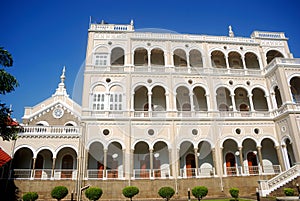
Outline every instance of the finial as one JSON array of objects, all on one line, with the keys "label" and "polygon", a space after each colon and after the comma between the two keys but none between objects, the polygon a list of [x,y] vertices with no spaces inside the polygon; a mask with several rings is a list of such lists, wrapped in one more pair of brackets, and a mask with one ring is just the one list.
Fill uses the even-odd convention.
[{"label": "finial", "polygon": [[101,24],[105,24],[104,20],[101,20]]},{"label": "finial", "polygon": [[234,32],[232,30],[232,26],[230,24],[228,28],[229,28],[229,37],[234,37]]},{"label": "finial", "polygon": [[130,24],[132,27],[134,24],[134,23],[133,19],[131,19]]},{"label": "finial", "polygon": [[64,83],[65,77],[65,66],[64,66],[62,71],[62,75],[60,76],[61,80],[61,83]]}]

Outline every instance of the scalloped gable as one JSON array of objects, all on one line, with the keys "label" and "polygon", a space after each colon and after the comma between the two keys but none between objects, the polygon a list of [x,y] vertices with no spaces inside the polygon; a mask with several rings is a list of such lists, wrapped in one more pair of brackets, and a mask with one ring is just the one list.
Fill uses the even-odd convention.
[{"label": "scalloped gable", "polygon": [[64,82],[65,78],[65,66],[60,77],[61,81],[58,85],[58,86],[55,92],[52,96],[45,100],[32,107],[25,107],[25,110],[23,118],[22,116],[23,123],[29,122],[35,119],[38,119],[44,115],[54,110],[54,108],[60,107],[61,108],[66,111],[74,117],[75,119],[80,120],[81,108],[81,106],[71,99],[67,93]]}]

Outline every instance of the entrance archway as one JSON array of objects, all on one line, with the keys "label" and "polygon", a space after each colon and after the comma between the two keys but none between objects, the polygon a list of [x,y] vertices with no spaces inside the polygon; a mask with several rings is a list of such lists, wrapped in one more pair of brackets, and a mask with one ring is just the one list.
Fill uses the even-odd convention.
[{"label": "entrance archway", "polygon": [[236,175],[236,162],[235,157],[233,153],[227,153],[225,157],[226,165],[227,176],[228,175]]},{"label": "entrance archway", "polygon": [[256,154],[252,153],[254,152],[249,152],[247,155],[248,166],[249,170],[249,174],[256,174],[260,173],[258,171],[258,164]]},{"label": "entrance archway", "polygon": [[186,157],[186,165],[187,177],[190,177],[195,176],[195,172],[194,170],[196,167],[195,158],[194,154],[188,154]]}]

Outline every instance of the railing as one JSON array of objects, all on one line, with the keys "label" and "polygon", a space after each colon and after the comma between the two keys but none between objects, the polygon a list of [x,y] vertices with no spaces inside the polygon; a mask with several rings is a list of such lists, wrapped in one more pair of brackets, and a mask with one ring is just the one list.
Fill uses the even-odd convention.
[{"label": "railing", "polygon": [[133,177],[136,179],[150,179],[151,174],[151,170],[149,169],[134,169],[133,172]]},{"label": "railing", "polygon": [[181,168],[180,171],[179,176],[182,178],[194,178],[207,177],[211,177],[215,176],[215,169],[213,168],[197,168],[199,169],[193,168]]},{"label": "railing", "polygon": [[129,31],[134,31],[134,29],[133,25],[125,25],[109,24],[92,24],[94,23],[90,24],[90,29],[88,30],[97,31],[122,31],[120,32]]},{"label": "railing", "polygon": [[300,165],[299,163],[297,164],[291,168],[274,177],[269,180],[259,180],[259,185],[260,193],[262,196],[266,196],[273,191],[278,188],[291,181],[296,178],[300,176]]},{"label": "railing", "polygon": [[271,72],[270,71],[274,68],[276,67],[274,66],[282,65],[286,65],[299,66],[300,64],[300,60],[299,58],[295,59],[281,58],[274,58],[264,69],[265,73]]},{"label": "railing", "polygon": [[270,175],[277,174],[281,173],[281,169],[280,165],[272,165],[268,166],[247,166],[241,167],[243,166],[230,167],[226,167],[225,171],[225,175],[228,176],[239,176],[258,175]]},{"label": "railing", "polygon": [[59,135],[76,135],[80,134],[80,129],[79,127],[67,126],[23,126],[19,134],[24,135],[31,135],[40,134]]},{"label": "railing", "polygon": [[52,175],[52,170],[50,169],[34,169],[36,170],[30,169],[15,169],[11,171],[11,176],[9,177],[16,179],[35,179],[35,180],[39,179],[43,179],[47,180],[48,179],[63,180],[65,179],[72,180],[76,179],[77,174],[77,170],[69,169],[55,169],[54,171],[54,175]]}]

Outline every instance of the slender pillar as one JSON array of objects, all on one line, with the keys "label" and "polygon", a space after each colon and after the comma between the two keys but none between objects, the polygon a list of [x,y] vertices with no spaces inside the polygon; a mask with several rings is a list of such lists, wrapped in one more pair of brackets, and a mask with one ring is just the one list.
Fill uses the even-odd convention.
[{"label": "slender pillar", "polygon": [[243,68],[244,70],[248,69],[246,68],[245,57],[243,56],[241,57]]},{"label": "slender pillar", "polygon": [[262,155],[261,150],[261,146],[257,146],[258,155],[259,163],[262,169],[262,172],[264,172],[263,165]]},{"label": "slender pillar", "polygon": [[282,171],[285,171],[285,167],[283,161],[282,152],[281,154],[280,146],[275,146],[275,147],[277,154],[279,162],[279,164],[281,168]]},{"label": "slender pillar", "polygon": [[232,107],[233,111],[237,111],[235,100],[234,96],[235,98],[235,94],[230,94],[232,105],[233,109]]},{"label": "slender pillar", "polygon": [[134,111],[134,97],[135,93],[132,93],[131,97],[130,110],[133,111]]},{"label": "slender pillar", "polygon": [[33,158],[32,172],[31,177],[32,178],[34,178],[35,172],[35,170],[36,158]]},{"label": "slender pillar", "polygon": [[265,95],[265,98],[267,102],[268,110],[269,111],[271,111],[271,107],[272,109],[271,105],[270,98],[268,95]]},{"label": "slender pillar", "polygon": [[151,112],[152,110],[152,92],[150,92],[152,91],[148,92],[148,111]]},{"label": "slender pillar", "polygon": [[285,144],[284,144],[280,147],[282,148],[283,156],[283,160],[285,168],[288,169],[290,168],[290,166],[288,158],[287,148]]},{"label": "slender pillar", "polygon": [[214,173],[214,174],[217,173],[217,169],[216,158],[216,153],[215,148],[212,148],[211,152],[212,150],[212,154],[213,166],[215,172]]},{"label": "slender pillar", "polygon": [[122,174],[122,178],[126,177],[125,176],[125,174],[126,168],[125,170],[125,165],[127,161],[125,161],[126,159],[126,149],[123,149],[122,152],[122,167],[123,165],[122,172],[123,170]]},{"label": "slender pillar", "polygon": [[243,160],[243,156],[242,147],[238,147],[239,151],[239,157],[240,155],[239,159],[240,157],[240,163],[242,168],[242,172],[241,172],[243,175],[244,171],[244,167]]},{"label": "slender pillar", "polygon": [[[221,156],[221,169],[220,173],[226,175],[227,175],[227,172],[224,168],[224,160],[223,151],[223,147],[220,148]],[[220,176],[222,176],[221,174]]]},{"label": "slender pillar", "polygon": [[172,157],[172,149],[167,150],[169,151],[169,156],[168,154],[169,158],[169,169],[170,173],[169,176],[171,177],[173,175],[172,170],[172,166],[173,162]]},{"label": "slender pillar", "polygon": [[225,56],[226,68],[229,69],[230,69],[229,65],[228,56]]},{"label": "slender pillar", "polygon": [[107,174],[106,176],[107,162],[107,149],[104,149],[104,165],[103,163],[104,167],[103,177],[106,178]]},{"label": "slender pillar", "polygon": [[189,57],[189,53],[186,53],[186,55],[187,67],[190,68],[190,62]]},{"label": "slender pillar", "polygon": [[180,155],[180,149],[177,149],[177,169],[178,171],[177,176],[180,176],[180,160],[181,156]]},{"label": "slender pillar", "polygon": [[165,110],[168,111],[170,110],[170,100],[169,93],[165,93],[166,101],[166,106]]},{"label": "slender pillar", "polygon": [[56,158],[53,158],[52,167],[52,173],[51,178],[54,179],[54,172],[55,168]]},{"label": "slender pillar", "polygon": [[131,149],[130,154],[130,164],[131,164],[130,168],[129,177],[133,177],[134,175],[134,149]]},{"label": "slender pillar", "polygon": [[250,105],[250,111],[255,111],[252,97],[253,95],[254,94],[249,94],[248,97]]},{"label": "slender pillar", "polygon": [[194,148],[195,163],[195,167],[196,171],[195,169],[196,175],[197,177],[199,174],[198,167],[199,169],[199,163],[198,158],[199,160],[198,155],[198,148]]},{"label": "slender pillar", "polygon": [[194,106],[193,93],[190,93],[189,95],[190,99],[191,109],[191,111],[194,111]]},{"label": "slender pillar", "polygon": [[148,51],[148,67],[152,66],[151,65],[151,51]]},{"label": "slender pillar", "polygon": [[168,59],[168,54],[166,53],[164,53],[164,66],[167,66],[168,62],[169,64]]},{"label": "slender pillar", "polygon": [[153,149],[149,149],[150,159],[150,175],[149,175],[151,179],[153,176]]}]

